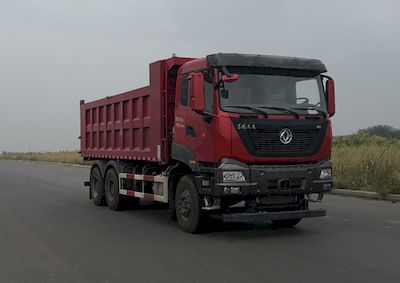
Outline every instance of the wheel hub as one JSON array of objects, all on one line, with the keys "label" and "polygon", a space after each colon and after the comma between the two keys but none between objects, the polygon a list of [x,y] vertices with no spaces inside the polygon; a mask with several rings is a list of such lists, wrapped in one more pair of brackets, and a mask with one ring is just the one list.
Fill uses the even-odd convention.
[{"label": "wheel hub", "polygon": [[115,193],[116,189],[115,187],[117,186],[114,186],[114,182],[110,180],[108,186],[109,190],[108,191],[108,197],[109,201],[113,202],[115,198]]},{"label": "wheel hub", "polygon": [[179,196],[178,203],[178,213],[181,217],[182,219],[186,221],[190,218],[191,214],[191,205],[192,201],[191,197],[189,193],[185,191]]},{"label": "wheel hub", "polygon": [[99,191],[98,185],[98,181],[95,177],[93,180],[92,194],[94,198],[98,198],[97,197],[99,194],[98,189]]}]

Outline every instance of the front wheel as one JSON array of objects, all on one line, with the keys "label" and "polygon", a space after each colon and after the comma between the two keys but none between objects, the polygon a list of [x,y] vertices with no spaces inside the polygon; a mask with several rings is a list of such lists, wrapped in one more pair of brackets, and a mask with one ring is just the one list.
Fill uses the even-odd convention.
[{"label": "front wheel", "polygon": [[203,225],[204,220],[204,216],[201,209],[201,199],[198,193],[195,185],[193,179],[193,175],[187,175],[182,177],[177,186],[175,203],[177,220],[180,227],[183,231],[190,233],[195,233],[200,232]]}]

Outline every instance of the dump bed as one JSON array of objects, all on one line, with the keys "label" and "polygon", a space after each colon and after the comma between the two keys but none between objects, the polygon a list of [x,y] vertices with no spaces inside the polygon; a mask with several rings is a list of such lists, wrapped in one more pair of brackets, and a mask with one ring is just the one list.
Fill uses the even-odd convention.
[{"label": "dump bed", "polygon": [[181,65],[192,59],[174,57],[150,64],[150,85],[142,88],[87,103],[81,101],[80,109],[81,121],[81,154],[86,159],[144,160],[162,163],[168,162],[170,155],[170,134],[173,126],[174,104],[174,97],[177,71]]}]

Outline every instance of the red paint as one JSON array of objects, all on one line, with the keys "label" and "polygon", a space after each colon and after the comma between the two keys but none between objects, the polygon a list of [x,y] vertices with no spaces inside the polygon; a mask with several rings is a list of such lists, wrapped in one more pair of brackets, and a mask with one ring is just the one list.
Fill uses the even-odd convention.
[{"label": "red paint", "polygon": [[224,75],[222,77],[222,81],[227,82],[234,82],[238,80],[239,78],[238,74],[231,74],[230,76]]},{"label": "red paint", "polygon": [[[191,97],[190,86],[187,106],[180,104],[179,96],[183,74],[191,75],[195,82],[192,87],[196,88],[195,94],[201,92],[203,79],[196,80],[201,70],[207,67],[205,58],[196,59],[173,57],[150,64],[150,84],[145,87],[110,97],[87,103],[81,103],[81,148],[82,156],[88,158],[103,158],[123,160],[143,160],[160,163],[167,164],[171,161],[171,146],[172,142],[184,145],[194,153],[197,161],[217,163],[224,157],[233,158],[249,163],[296,163],[313,162],[326,159],[330,156],[332,137],[332,126],[329,120],[327,132],[319,152],[312,156],[289,158],[262,158],[252,156],[246,149],[231,121],[231,117],[239,117],[238,114],[224,112],[218,107],[219,101],[216,89],[214,93],[214,113],[207,113],[212,117],[211,121],[206,121],[200,112],[205,104],[204,97]],[[329,95],[328,108],[334,110],[334,89],[333,80],[328,80],[327,91]],[[294,116],[286,115],[270,115],[269,119],[280,119],[293,120]],[[194,127],[196,133],[195,137],[186,135],[186,126]],[[145,175],[145,181],[154,181],[149,178]],[[258,119],[265,119],[264,115],[259,115]]]},{"label": "red paint", "polygon": [[155,182],[154,181],[154,176],[144,175],[143,176],[143,181]]},{"label": "red paint", "polygon": [[154,199],[155,195],[151,194],[144,193],[144,195],[143,199],[148,200],[154,201]]},{"label": "red paint", "polygon": [[[80,107],[81,117],[81,153],[83,157],[138,160],[145,160],[164,163],[168,162],[170,153],[170,134],[172,130],[174,115],[174,104],[173,100],[175,92],[175,79],[171,79],[173,71],[186,62],[193,59],[173,57],[150,64],[150,85],[148,86],[88,103],[81,103]],[[159,146],[160,156],[156,155]]]}]

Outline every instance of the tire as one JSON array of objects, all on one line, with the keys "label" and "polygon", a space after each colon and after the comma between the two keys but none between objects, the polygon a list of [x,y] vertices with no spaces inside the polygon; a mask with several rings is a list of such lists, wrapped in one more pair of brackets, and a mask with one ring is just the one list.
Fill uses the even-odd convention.
[{"label": "tire", "polygon": [[119,179],[117,174],[114,168],[112,168],[107,171],[105,179],[105,197],[107,205],[111,210],[115,211],[124,209],[124,198],[119,193]]},{"label": "tire", "polygon": [[195,185],[193,179],[193,175],[186,175],[181,178],[177,185],[175,202],[176,212],[177,221],[180,228],[184,231],[190,233],[200,233],[204,225],[204,216],[201,209],[201,199],[198,193]]},{"label": "tire", "polygon": [[297,218],[295,219],[277,220],[273,220],[272,222],[275,227],[282,228],[288,228],[293,227],[298,224],[301,220],[301,218]]},{"label": "tire", "polygon": [[101,206],[105,204],[105,196],[103,179],[99,168],[95,166],[91,172],[90,179],[90,197],[95,205],[97,206]]}]

